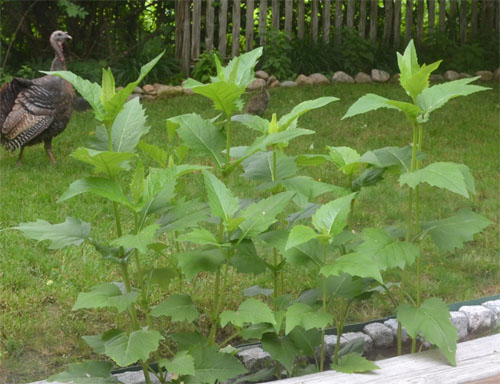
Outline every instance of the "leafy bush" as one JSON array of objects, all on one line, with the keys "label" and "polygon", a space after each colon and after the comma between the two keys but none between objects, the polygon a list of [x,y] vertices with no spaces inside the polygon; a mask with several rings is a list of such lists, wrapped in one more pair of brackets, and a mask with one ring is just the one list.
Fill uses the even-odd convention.
[{"label": "leafy bush", "polygon": [[203,83],[206,83],[210,81],[210,77],[216,75],[217,70],[216,68],[215,55],[221,61],[220,53],[216,50],[211,50],[201,54],[199,59],[196,63],[193,69],[192,73],[192,77],[197,80]]},{"label": "leafy bush", "polygon": [[286,40],[284,32],[279,31],[271,28],[266,34],[266,43],[264,46],[263,54],[259,64],[259,68],[273,75],[278,79],[283,80],[293,78],[295,74],[292,65],[291,55],[292,47],[288,41]]},{"label": "leafy bush", "polygon": [[102,69],[107,67],[108,63],[104,60],[98,60],[90,59],[83,61],[68,61],[67,65],[69,70],[82,77],[88,79],[93,82],[97,82],[100,81],[102,74]]},{"label": "leafy bush", "polygon": [[305,39],[297,39],[292,42],[292,48],[290,55],[293,71],[298,74],[303,74],[307,75],[319,72],[324,73],[329,72],[340,66],[336,56],[332,45],[329,44],[319,43],[311,45],[310,41]]},{"label": "leafy bush", "polygon": [[375,61],[376,45],[369,40],[364,39],[353,29],[347,29],[347,28],[342,31],[342,42],[336,52],[340,69],[348,73],[353,74],[360,71],[368,71],[375,67]]}]

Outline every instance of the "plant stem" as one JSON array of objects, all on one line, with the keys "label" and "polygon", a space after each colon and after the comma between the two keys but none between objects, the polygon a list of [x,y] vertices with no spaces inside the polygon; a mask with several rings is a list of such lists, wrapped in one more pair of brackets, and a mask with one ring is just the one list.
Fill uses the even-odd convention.
[{"label": "plant stem", "polygon": [[[179,267],[178,270],[178,292],[181,293],[183,292],[183,276],[182,271]],[[178,233],[176,230],[174,233],[174,241],[176,248],[177,255],[178,254],[180,254],[180,246],[178,240],[177,242]]]},{"label": "plant stem", "polygon": [[[325,334],[325,326],[321,333],[321,340],[320,363],[320,372],[324,370],[325,352],[325,344],[324,340]],[[327,296],[326,277],[322,274],[322,308],[323,312],[327,312]],[[323,265],[326,265],[327,259],[327,248],[326,244],[323,244]]]},{"label": "plant stem", "polygon": [[339,319],[337,323],[337,338],[333,361],[334,364],[338,364],[338,353],[340,349],[340,344],[341,338],[343,331],[343,327],[345,323],[350,306],[351,302],[348,302],[346,305],[344,310]]},{"label": "plant stem", "polygon": [[231,137],[231,129],[230,122],[231,116],[226,116],[226,158],[224,170],[227,171],[230,165],[230,157]]},{"label": "plant stem", "polygon": [[274,304],[274,310],[277,310],[277,306],[278,288],[278,273],[277,269],[278,263],[278,252],[276,248],[273,248],[273,264],[274,268],[273,273],[273,295],[274,301],[273,306]]},{"label": "plant stem", "polygon": [[220,289],[220,277],[221,273],[220,271],[220,267],[216,270],[216,274],[214,286],[214,306],[211,319],[211,326],[208,339],[211,344],[215,344],[215,337],[217,324],[216,324],[218,316],[218,310],[217,305],[219,301]]}]

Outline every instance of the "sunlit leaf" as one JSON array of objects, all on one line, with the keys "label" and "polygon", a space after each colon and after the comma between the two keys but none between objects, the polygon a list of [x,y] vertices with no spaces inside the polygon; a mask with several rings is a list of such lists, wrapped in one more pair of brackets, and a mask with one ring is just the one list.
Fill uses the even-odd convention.
[{"label": "sunlit leaf", "polygon": [[189,353],[189,352],[184,350],[179,352],[175,355],[173,359],[169,360],[163,359],[159,361],[159,366],[166,369],[167,372],[179,375],[195,375],[194,359]]},{"label": "sunlit leaf", "polygon": [[275,326],[276,322],[273,313],[269,307],[265,303],[253,298],[249,298],[242,302],[236,311],[225,311],[221,313],[220,318],[221,327],[225,327],[229,323],[230,323],[241,328],[243,325],[248,324],[269,323]]},{"label": "sunlit leaf", "polygon": [[295,303],[288,308],[286,312],[286,327],[285,334],[289,334],[295,327],[299,326],[305,329],[306,331],[314,328],[325,329],[328,324],[333,324],[333,316],[329,313],[315,309],[310,306],[303,303]]},{"label": "sunlit leaf", "polygon": [[96,195],[132,208],[130,200],[124,194],[120,185],[114,181],[105,178],[97,177],[88,177],[74,181],[57,201],[59,203],[83,193],[91,193]]},{"label": "sunlit leaf", "polygon": [[50,376],[47,380],[49,382],[70,382],[74,384],[112,384],[119,383],[118,379],[110,375],[113,368],[113,363],[106,361],[94,361],[88,360],[80,363],[73,363],[69,364],[67,369],[64,372]]},{"label": "sunlit leaf", "polygon": [[210,206],[212,213],[222,219],[226,224],[239,208],[238,198],[235,197],[227,186],[214,175],[207,171],[203,171],[204,180]]},{"label": "sunlit leaf", "polygon": [[360,373],[380,369],[373,361],[368,360],[359,354],[357,353],[350,353],[339,359],[338,364],[332,363],[330,368],[338,372],[349,373]]},{"label": "sunlit leaf", "polygon": [[178,322],[187,321],[192,322],[199,317],[199,313],[191,298],[188,294],[175,294],[170,296],[163,302],[151,308],[151,316],[156,317],[163,316],[167,316],[171,317],[171,321]]},{"label": "sunlit leaf", "polygon": [[321,206],[312,217],[312,223],[317,230],[321,233],[325,233],[331,236],[334,236],[341,232],[347,223],[347,219],[351,206],[351,202],[357,194],[353,193],[346,196],[341,197]]},{"label": "sunlit leaf", "polygon": [[93,287],[89,292],[83,292],[79,293],[77,300],[72,309],[75,310],[93,308],[113,307],[117,309],[119,314],[124,311],[137,301],[139,294],[137,291],[126,292],[124,286],[120,283],[103,283]]},{"label": "sunlit leaf", "polygon": [[124,235],[114,240],[109,244],[126,248],[133,248],[137,249],[140,253],[146,253],[148,250],[148,246],[154,242],[154,238],[159,227],[159,224],[152,224],[142,229],[138,234],[130,234]]},{"label": "sunlit leaf", "polygon": [[115,361],[119,366],[124,367],[134,363],[140,360],[146,361],[151,353],[158,349],[159,341],[165,339],[157,330],[140,330],[132,331],[131,333],[121,332],[104,333],[103,338],[105,349],[105,354]]}]

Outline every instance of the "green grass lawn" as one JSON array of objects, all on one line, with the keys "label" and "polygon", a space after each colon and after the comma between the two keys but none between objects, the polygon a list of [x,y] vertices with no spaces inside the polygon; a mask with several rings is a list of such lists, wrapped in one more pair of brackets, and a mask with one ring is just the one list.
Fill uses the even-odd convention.
[{"label": "green grass lawn", "polygon": [[[56,205],[57,200],[73,180],[89,175],[89,167],[70,157],[71,152],[85,144],[95,129],[96,123],[91,112],[75,112],[67,130],[54,140],[55,165],[51,165],[42,145],[26,148],[23,166],[15,167],[17,154],[1,150],[0,219],[0,283],[0,383],[23,383],[41,379],[60,370],[64,364],[94,357],[80,336],[95,334],[121,324],[107,311],[70,311],[77,295],[95,284],[119,278],[89,245],[57,251],[48,250],[45,244],[36,244],[18,232],[4,229],[39,218],[55,223],[64,221],[67,216],[74,216],[91,223],[93,236],[114,231],[111,205],[101,205],[101,200],[91,195],[84,195]],[[424,291],[425,296],[439,296],[451,303],[500,293],[500,248],[499,244],[500,180],[500,101],[498,84],[492,90],[453,100],[440,110],[435,112],[425,127],[424,151],[428,153],[427,161],[452,161],[468,165],[475,178],[477,195],[468,200],[457,195],[426,186],[422,190],[422,217],[430,219],[449,216],[459,208],[469,208],[488,217],[494,223],[479,236],[453,255],[440,253],[431,243],[423,243]],[[323,96],[336,96],[342,100],[304,115],[299,121],[302,128],[315,130],[317,134],[296,139],[287,150],[289,154],[325,152],[325,145],[354,147],[359,153],[386,146],[404,146],[411,142],[411,129],[402,115],[394,111],[382,110],[342,121],[340,119],[354,101],[367,92],[376,93],[389,98],[404,98],[400,86],[367,84],[305,87],[271,90],[271,101],[265,118],[275,112],[280,116],[302,101]],[[396,178],[389,175],[384,182],[361,191],[354,218],[354,230],[374,225],[393,225],[403,220],[406,192],[398,187]],[[185,113],[196,112],[208,117],[214,116],[209,101],[199,96],[184,96],[179,98],[145,103],[151,129],[145,141],[168,148],[164,119]],[[242,289],[255,284],[268,287],[272,285],[269,274],[252,277],[237,275],[233,270],[225,307],[234,309],[240,301]],[[299,270],[288,267],[285,271],[285,290],[295,295],[313,283],[317,271]],[[349,322],[365,321],[392,314],[389,304],[378,299],[356,307]],[[212,276],[201,275],[186,287],[201,307],[210,307],[208,289]],[[331,165],[313,169],[306,168],[302,171],[320,180],[343,186],[347,181]],[[252,189],[235,174],[230,183],[241,198],[251,197]],[[235,130],[234,145],[247,144],[253,133],[238,125]],[[209,320],[202,317],[200,326],[205,327]]]}]

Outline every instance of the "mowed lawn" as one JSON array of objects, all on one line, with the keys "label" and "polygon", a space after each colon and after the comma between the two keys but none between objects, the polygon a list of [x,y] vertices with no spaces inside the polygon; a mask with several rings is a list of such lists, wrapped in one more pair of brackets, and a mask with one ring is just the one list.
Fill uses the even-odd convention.
[{"label": "mowed lawn", "polygon": [[[22,167],[15,167],[17,154],[0,150],[0,240],[0,383],[23,383],[41,379],[60,370],[65,364],[95,357],[81,337],[123,325],[110,311],[71,311],[72,306],[79,292],[87,290],[95,284],[118,279],[113,269],[88,245],[55,251],[47,250],[47,244],[26,240],[20,232],[7,229],[20,223],[42,219],[55,223],[63,222],[68,215],[92,223],[92,236],[103,239],[114,230],[112,206],[91,195],[83,195],[57,205],[56,200],[74,180],[88,175],[91,168],[69,156],[78,146],[85,146],[96,125],[92,112],[75,112],[68,127],[53,143],[56,164],[51,166],[42,145],[26,148]],[[444,218],[461,208],[469,208],[488,217],[494,223],[462,249],[453,254],[442,254],[429,242],[422,243],[424,295],[441,297],[451,303],[500,293],[500,248],[499,244],[500,180],[500,98],[498,85],[485,84],[493,90],[455,99],[433,114],[425,127],[423,150],[428,153],[426,161],[452,161],[468,165],[475,178],[477,194],[471,200],[425,185],[422,189],[422,218],[427,219]],[[300,117],[299,126],[317,132],[293,141],[287,149],[287,154],[326,153],[325,146],[350,146],[360,153],[385,146],[403,146],[411,143],[411,129],[402,114],[387,109],[340,121],[349,106],[362,95],[369,92],[392,98],[406,98],[401,88],[393,84],[367,84],[271,89],[271,101],[265,117],[269,119],[273,111],[280,117],[300,102],[324,96],[336,96],[342,100]],[[395,176],[389,174],[382,183],[361,191],[354,218],[354,230],[368,226],[396,225],[403,221],[407,194],[399,185]],[[173,99],[145,102],[150,130],[144,141],[169,148],[164,119],[181,114],[195,112],[207,117],[215,116],[209,102],[200,96],[184,96]],[[225,308],[234,309],[242,298],[242,289],[256,284],[272,288],[270,273],[252,277],[239,275],[232,271]],[[284,287],[294,297],[314,284],[317,271],[291,268],[285,268]],[[392,314],[389,302],[378,298],[353,309],[350,322],[365,321]],[[184,286],[201,308],[209,308],[212,276],[203,274]],[[331,165],[304,169],[299,172],[345,187],[348,180]],[[230,185],[240,198],[251,198],[254,190],[237,173],[231,176]],[[244,145],[254,135],[242,126],[234,126],[234,145]],[[191,185],[202,194],[202,182],[199,175]],[[156,261],[152,255],[150,262],[168,263],[168,257]],[[202,316],[199,327],[206,328],[208,321]],[[188,156],[187,162],[195,163],[201,160]],[[159,301],[165,293],[156,293]],[[173,283],[170,289],[173,293],[177,285]],[[318,201],[327,201],[328,194]],[[385,280],[391,281],[390,273]]]}]

